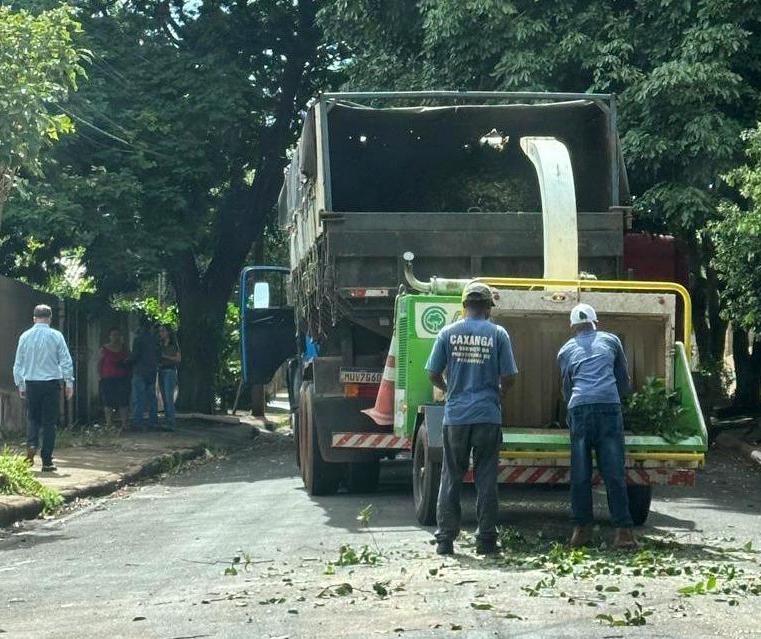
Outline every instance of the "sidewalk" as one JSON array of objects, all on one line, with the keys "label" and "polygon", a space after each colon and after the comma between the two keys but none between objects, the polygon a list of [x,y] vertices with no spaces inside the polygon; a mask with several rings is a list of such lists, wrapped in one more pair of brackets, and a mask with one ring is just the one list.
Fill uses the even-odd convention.
[{"label": "sidewalk", "polygon": [[[208,421],[190,420],[179,420],[177,430],[173,432],[160,431],[144,433],[128,432],[97,445],[73,446],[55,449],[54,458],[58,471],[51,473],[41,473],[38,456],[33,473],[41,482],[60,491],[67,503],[81,497],[106,495],[131,482],[165,472],[182,462],[204,456],[207,449],[235,450],[249,446],[258,430],[251,420],[238,424],[221,424]],[[18,520],[37,517],[42,510],[42,502],[36,498],[0,494],[0,526],[6,526]]]}]

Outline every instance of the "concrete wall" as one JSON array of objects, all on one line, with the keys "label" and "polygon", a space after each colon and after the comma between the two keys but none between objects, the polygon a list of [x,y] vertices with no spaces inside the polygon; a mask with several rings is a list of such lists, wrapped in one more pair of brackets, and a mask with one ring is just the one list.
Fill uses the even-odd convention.
[{"label": "concrete wall", "polygon": [[129,344],[134,324],[128,314],[114,311],[105,302],[87,297],[77,300],[62,300],[17,281],[0,276],[0,442],[7,441],[15,442],[21,439],[26,426],[23,402],[19,398],[14,384],[12,372],[18,338],[32,323],[32,312],[35,305],[42,303],[50,305],[53,310],[53,326],[63,332],[74,361],[75,385],[75,398],[62,408],[62,424],[89,423],[99,420],[100,416],[97,364],[101,345],[106,342],[108,330],[114,326],[121,328]]},{"label": "concrete wall", "polygon": [[60,317],[58,300],[54,296],[40,292],[20,282],[0,276],[0,440],[3,432],[18,432],[23,430],[25,424],[24,405],[17,393],[12,372],[18,338],[32,323],[32,314],[34,306],[42,303],[50,305],[53,310],[53,323],[57,328]]}]

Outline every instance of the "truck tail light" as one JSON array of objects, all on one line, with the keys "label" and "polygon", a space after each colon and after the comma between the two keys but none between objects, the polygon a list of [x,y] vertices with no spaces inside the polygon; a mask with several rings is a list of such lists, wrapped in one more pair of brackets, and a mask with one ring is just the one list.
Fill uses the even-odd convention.
[{"label": "truck tail light", "polygon": [[358,384],[350,383],[344,385],[344,396],[348,398],[359,398],[376,399],[380,386],[379,384]]}]

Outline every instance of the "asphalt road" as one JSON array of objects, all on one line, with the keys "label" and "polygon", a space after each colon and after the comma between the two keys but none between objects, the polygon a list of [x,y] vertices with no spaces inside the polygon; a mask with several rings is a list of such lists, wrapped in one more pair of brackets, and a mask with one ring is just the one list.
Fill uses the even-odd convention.
[{"label": "asphalt road", "polygon": [[[263,433],[253,448],[141,487],[89,503],[56,519],[29,523],[0,535],[0,630],[5,638],[84,638],[317,637],[760,637],[761,597],[711,594],[693,597],[680,596],[676,589],[698,581],[698,576],[634,577],[630,559],[613,559],[624,567],[624,576],[563,576],[550,588],[528,588],[548,575],[536,566],[515,566],[477,558],[467,544],[459,545],[456,558],[443,560],[432,553],[431,531],[415,524],[407,467],[401,463],[384,470],[381,492],[371,496],[339,495],[311,500],[304,491],[294,465],[289,437]],[[761,570],[756,553],[727,551],[750,542],[760,548],[761,472],[722,453],[713,453],[696,489],[659,490],[645,533],[665,539],[677,550],[673,565],[737,566],[753,581]],[[567,491],[511,488],[502,493],[501,518],[532,544],[568,534]],[[643,591],[637,600],[651,614],[640,627],[611,627],[594,617],[602,613],[624,620],[624,610],[635,610],[629,590]],[[382,554],[377,565],[335,566],[342,544],[358,549],[368,544],[367,562]],[[597,496],[601,540],[610,536],[602,495]],[[368,528],[363,527],[356,514],[370,502],[375,508]],[[466,523],[472,529],[472,507],[467,507]],[[224,574],[231,566],[238,574]]]}]

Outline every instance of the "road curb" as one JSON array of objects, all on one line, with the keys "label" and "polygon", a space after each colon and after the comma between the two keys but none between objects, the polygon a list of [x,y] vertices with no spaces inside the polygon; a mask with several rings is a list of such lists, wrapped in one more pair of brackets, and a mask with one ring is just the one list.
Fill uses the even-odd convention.
[{"label": "road curb", "polygon": [[[97,480],[66,489],[60,491],[65,503],[81,498],[108,495],[122,487],[140,480],[155,476],[167,471],[184,462],[190,461],[204,455],[207,448],[203,445],[198,445],[192,448],[175,451],[157,456],[143,463],[130,465],[124,472],[111,474]],[[20,496],[13,499],[14,503],[8,504],[0,503],[0,527],[8,526],[17,521],[24,519],[32,519],[38,517],[43,509],[43,502],[36,498]]]}]

